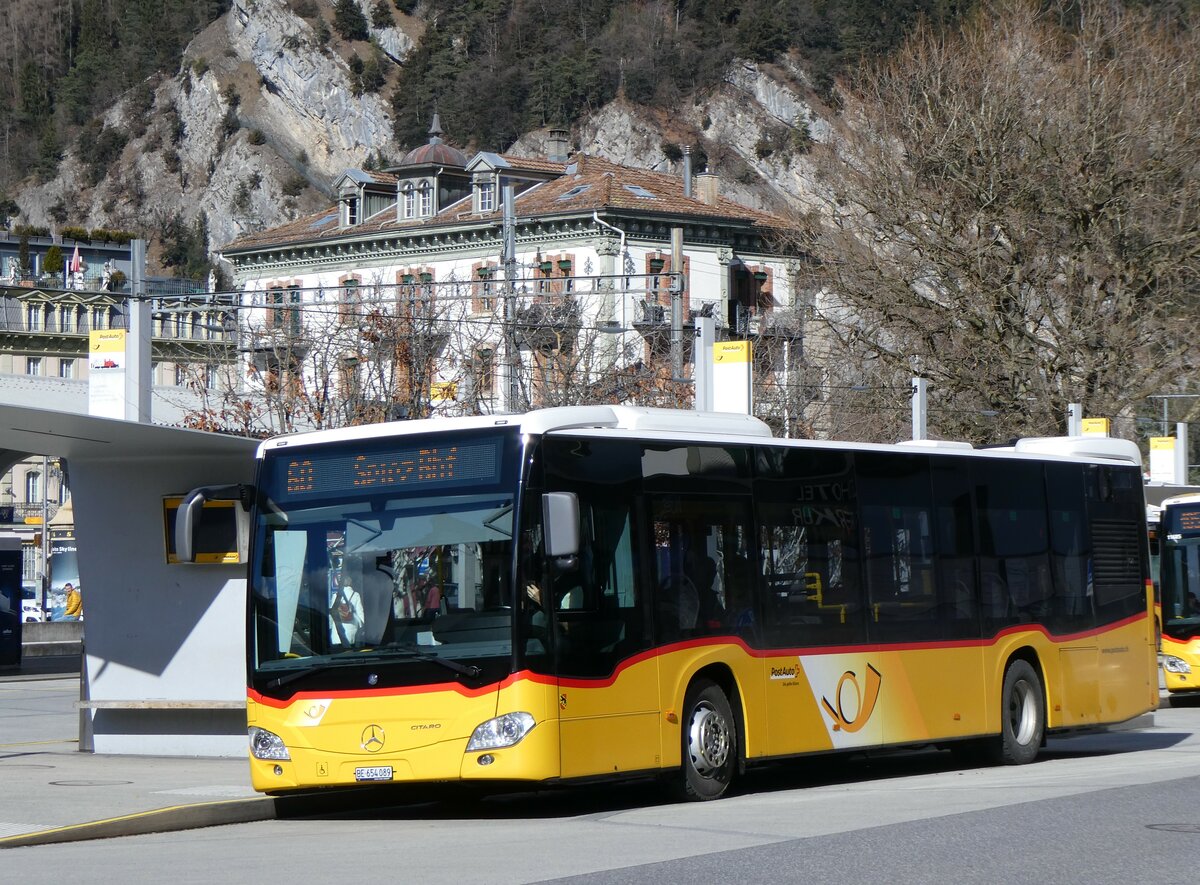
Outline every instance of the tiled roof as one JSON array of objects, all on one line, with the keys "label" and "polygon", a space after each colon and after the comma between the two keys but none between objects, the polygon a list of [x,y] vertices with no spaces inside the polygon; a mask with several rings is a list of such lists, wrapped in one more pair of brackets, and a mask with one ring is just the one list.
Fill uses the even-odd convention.
[{"label": "tiled roof", "polygon": [[[559,177],[539,184],[520,193],[516,200],[517,217],[570,214],[616,209],[654,214],[681,215],[742,223],[761,228],[784,228],[788,223],[781,217],[747,207],[722,196],[712,206],[695,195],[686,198],[681,176],[623,166],[599,157],[575,154],[567,164],[535,159],[500,156],[515,169],[559,173]],[[224,247],[227,252],[311,242],[346,235],[360,236],[389,231],[403,232],[472,221],[494,224],[501,218],[501,210],[481,215],[464,210],[465,199],[453,204],[431,218],[398,221],[394,212],[381,212],[352,228],[341,227],[336,207],[260,232],[247,234]]]},{"label": "tiled roof", "polygon": [[364,170],[366,173],[375,183],[394,186],[398,180],[398,176],[392,173],[374,170]]},{"label": "tiled roof", "polygon": [[371,170],[347,169],[338,180],[340,181],[342,177],[347,177],[359,184],[374,184],[395,187],[398,177],[394,174],[386,172]]}]

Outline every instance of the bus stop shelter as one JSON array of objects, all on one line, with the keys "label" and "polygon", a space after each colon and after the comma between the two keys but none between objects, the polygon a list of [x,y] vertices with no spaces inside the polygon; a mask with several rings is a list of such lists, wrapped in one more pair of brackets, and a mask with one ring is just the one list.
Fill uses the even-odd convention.
[{"label": "bus stop shelter", "polygon": [[245,564],[178,564],[169,562],[165,501],[198,486],[252,481],[256,440],[21,406],[0,405],[0,471],[31,455],[54,455],[65,464],[74,509],[80,584],[84,603],[84,652],[81,679],[80,747],[97,753],[202,756],[236,756],[245,754]]}]

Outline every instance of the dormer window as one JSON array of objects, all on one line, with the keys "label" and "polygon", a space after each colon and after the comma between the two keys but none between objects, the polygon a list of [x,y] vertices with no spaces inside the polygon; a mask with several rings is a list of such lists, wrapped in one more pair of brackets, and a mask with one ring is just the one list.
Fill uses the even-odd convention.
[{"label": "dormer window", "polygon": [[413,186],[411,183],[405,185],[403,192],[402,205],[402,217],[405,219],[410,219],[414,217],[415,213],[415,194]]},{"label": "dormer window", "polygon": [[433,214],[432,201],[432,189],[429,183],[426,182],[421,185],[420,192],[420,217],[426,217]]},{"label": "dormer window", "polygon": [[487,213],[495,211],[495,184],[489,181],[480,183],[478,190],[478,211],[481,213]]},{"label": "dormer window", "polygon": [[345,200],[345,224],[349,226],[357,225],[359,220],[358,201],[357,197],[351,197]]}]

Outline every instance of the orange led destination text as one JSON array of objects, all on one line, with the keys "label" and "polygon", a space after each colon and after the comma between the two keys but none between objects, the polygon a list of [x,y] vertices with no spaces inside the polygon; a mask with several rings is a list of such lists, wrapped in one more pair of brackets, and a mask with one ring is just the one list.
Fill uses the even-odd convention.
[{"label": "orange led destination text", "polygon": [[[414,456],[374,458],[363,454],[353,460],[353,488],[366,488],[406,483],[454,479],[457,459],[457,446],[446,449],[432,448],[419,450]],[[295,460],[288,465],[287,480],[287,489],[289,493],[313,491],[319,466],[308,460]]]}]

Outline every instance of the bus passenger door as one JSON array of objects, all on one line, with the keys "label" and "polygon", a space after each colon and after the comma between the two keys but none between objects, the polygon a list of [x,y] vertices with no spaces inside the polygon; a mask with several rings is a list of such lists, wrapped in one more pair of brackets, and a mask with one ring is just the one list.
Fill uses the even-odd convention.
[{"label": "bus passenger door", "polygon": [[548,439],[546,447],[547,488],[576,493],[580,511],[580,550],[577,566],[549,579],[557,669],[562,778],[606,775],[655,769],[660,763],[658,677],[656,657],[645,653],[650,647],[644,600],[635,564],[637,483],[629,483],[617,441]]}]

